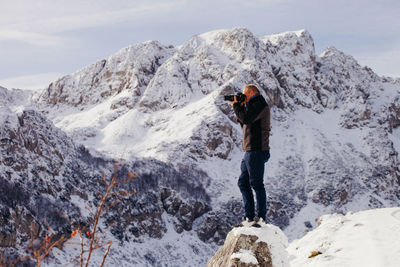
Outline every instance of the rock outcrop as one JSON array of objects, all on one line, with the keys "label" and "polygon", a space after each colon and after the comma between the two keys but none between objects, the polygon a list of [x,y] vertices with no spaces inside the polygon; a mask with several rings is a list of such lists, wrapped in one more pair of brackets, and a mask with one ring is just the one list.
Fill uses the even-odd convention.
[{"label": "rock outcrop", "polygon": [[288,255],[286,251],[287,244],[287,238],[278,227],[260,222],[261,228],[256,228],[249,223],[244,222],[244,226],[235,228],[228,234],[224,244],[208,262],[206,267],[289,267],[289,262]]}]

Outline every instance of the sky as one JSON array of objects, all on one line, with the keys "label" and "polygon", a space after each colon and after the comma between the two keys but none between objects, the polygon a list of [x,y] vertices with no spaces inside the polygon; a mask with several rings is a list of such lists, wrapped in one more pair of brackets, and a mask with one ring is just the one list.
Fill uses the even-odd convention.
[{"label": "sky", "polygon": [[156,40],[165,45],[181,45],[195,35],[214,30],[238,27],[245,27],[257,36],[303,29],[308,30],[313,37],[317,55],[331,45],[352,56],[362,65],[367,65],[380,75],[400,77],[400,1],[396,0],[233,0],[92,0],[0,0],[0,86],[12,88],[41,89],[60,77],[74,72],[98,60],[108,57],[123,47],[149,40]]}]

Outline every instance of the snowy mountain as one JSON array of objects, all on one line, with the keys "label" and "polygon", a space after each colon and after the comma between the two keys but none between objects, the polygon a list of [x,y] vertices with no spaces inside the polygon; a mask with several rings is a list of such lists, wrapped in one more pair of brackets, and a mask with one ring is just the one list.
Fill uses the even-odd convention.
[{"label": "snowy mountain", "polygon": [[[84,226],[89,224],[99,200],[97,194],[105,191],[101,181],[105,172],[108,177],[113,170],[116,161],[105,157],[93,157],[84,147],[75,145],[73,140],[42,115],[34,110],[25,110],[20,116],[4,106],[0,111],[0,119],[2,127],[0,134],[1,145],[0,192],[0,221],[1,225],[0,240],[1,247],[18,247],[22,244],[26,244],[30,238],[32,225],[34,230],[35,238],[43,238],[48,228],[57,236],[70,235],[79,225]],[[208,178],[201,171],[183,166],[178,170],[171,165],[152,159],[136,159],[121,166],[117,174],[121,180],[128,175],[128,171],[134,170],[138,178],[135,183],[126,185],[120,189],[132,191],[133,188],[140,193],[123,198],[102,217],[102,231],[108,228],[111,234],[108,238],[116,243],[124,241],[133,245],[142,243],[151,239],[158,240],[170,232],[191,231],[194,220],[209,210],[209,198],[201,184],[202,180]],[[167,241],[152,245],[152,249],[159,248],[160,253],[154,258],[175,261],[177,256],[170,252],[180,249],[203,246],[199,240],[190,238],[194,233],[188,235],[185,245],[174,242],[166,247]],[[146,264],[145,255],[149,254],[149,247],[145,246],[141,250],[133,251],[131,255],[135,258],[138,265]],[[121,252],[127,247],[120,247],[117,251],[113,262],[132,262],[132,258],[125,259]],[[67,253],[59,260],[63,262],[74,257]],[[7,254],[13,255],[22,251],[9,250]],[[181,257],[180,262],[187,262],[187,258]],[[118,197],[112,197],[110,201],[115,201]],[[164,254],[171,255],[168,259]],[[179,235],[172,238],[180,238]]]},{"label": "snowy mountain", "polygon": [[[148,182],[139,178],[138,196],[142,202],[128,201],[119,230],[113,230],[111,237],[122,243],[110,257],[110,261],[122,261],[124,248],[130,248],[139,266],[152,266],[170,264],[181,266],[193,261],[197,267],[204,265],[242,214],[241,196],[236,184],[242,152],[240,147],[241,131],[229,104],[223,101],[223,95],[238,92],[249,82],[259,85],[272,110],[271,159],[266,165],[265,183],[269,205],[267,216],[270,222],[282,228],[291,241],[317,225],[317,218],[324,214],[400,205],[400,172],[399,168],[400,136],[400,80],[377,76],[370,68],[360,66],[354,58],[330,46],[320,55],[316,55],[312,36],[305,30],[258,37],[246,29],[235,28],[196,35],[179,47],[165,46],[153,41],[126,47],[111,56],[55,81],[42,91],[33,93],[28,109],[22,113],[16,99],[8,89],[1,89],[6,100],[1,103],[2,135],[1,177],[13,177],[8,188],[12,188],[18,180],[25,191],[36,182],[35,193],[61,208],[68,204],[78,213],[77,207],[88,200],[81,197],[65,197],[63,204],[57,204],[67,183],[77,186],[76,192],[84,190],[92,177],[100,177],[105,170],[112,170],[113,162],[122,156],[132,171],[149,175],[157,182]],[[43,165],[38,171],[41,183],[59,189],[45,196],[31,170]],[[18,137],[21,154],[14,154],[13,140]],[[10,211],[16,208],[4,200],[3,209]],[[10,229],[17,222],[13,219],[6,222]],[[55,136],[52,143],[47,142],[46,135]],[[93,194],[97,189],[93,181],[93,188],[88,194]],[[85,220],[83,212],[75,217]],[[147,205],[150,211],[137,209]],[[13,168],[25,161],[23,168]],[[54,167],[63,170],[53,174]],[[32,177],[31,183],[21,177]],[[193,254],[201,246],[201,253]]]}]

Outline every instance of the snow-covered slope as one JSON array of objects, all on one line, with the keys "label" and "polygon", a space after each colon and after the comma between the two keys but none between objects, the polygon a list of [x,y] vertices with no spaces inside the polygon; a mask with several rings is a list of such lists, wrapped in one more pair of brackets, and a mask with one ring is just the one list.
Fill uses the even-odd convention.
[{"label": "snow-covered slope", "polygon": [[[72,74],[59,79],[32,97],[32,106],[40,111],[71,138],[78,147],[80,143],[98,157],[124,158],[130,163],[142,158],[151,158],[172,168],[177,174],[181,169],[189,172],[188,183],[201,190],[211,210],[198,217],[189,216],[190,228],[181,217],[180,227],[167,234],[179,239],[182,229],[204,241],[210,249],[223,241],[230,228],[242,215],[242,205],[239,191],[236,184],[242,152],[240,148],[241,131],[229,104],[223,101],[223,95],[238,92],[248,83],[258,84],[272,109],[271,158],[266,167],[265,178],[269,207],[267,216],[269,221],[282,228],[290,239],[298,238],[315,225],[318,217],[327,213],[354,211],[372,208],[400,206],[399,170],[400,134],[400,84],[398,80],[378,76],[370,68],[360,66],[354,58],[330,46],[320,55],[315,54],[313,39],[307,30],[257,37],[245,28],[214,31],[194,36],[179,47],[164,46],[154,41],[127,47],[110,56]],[[158,208],[157,218],[160,225],[168,225],[163,210]],[[154,253],[150,265],[163,259],[159,254]],[[153,195],[162,203],[161,191],[155,190]],[[168,178],[170,184],[180,183],[179,179]],[[167,227],[161,227],[160,236],[165,236]],[[183,238],[181,242],[190,247],[189,239]],[[201,180],[190,170],[201,173]],[[147,224],[141,224],[145,236]],[[147,245],[154,241],[145,239]]]},{"label": "snow-covered slope", "polygon": [[[354,213],[350,212],[345,215],[337,214],[322,216],[319,221],[320,225],[303,237],[290,243],[288,249],[291,259],[291,266],[296,267],[309,267],[313,266],[324,267],[330,266],[353,267],[361,267],[365,266],[378,267],[397,267],[400,263],[400,208],[396,208],[376,209]],[[310,257],[312,252],[316,252],[314,257]]]}]

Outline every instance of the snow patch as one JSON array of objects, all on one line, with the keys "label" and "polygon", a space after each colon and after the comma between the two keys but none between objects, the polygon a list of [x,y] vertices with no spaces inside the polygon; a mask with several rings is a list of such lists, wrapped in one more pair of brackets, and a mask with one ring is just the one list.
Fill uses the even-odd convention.
[{"label": "snow patch", "polygon": [[240,249],[239,252],[235,253],[232,254],[230,258],[233,259],[237,258],[241,261],[240,262],[247,264],[258,264],[258,262],[254,254],[251,250]]}]

